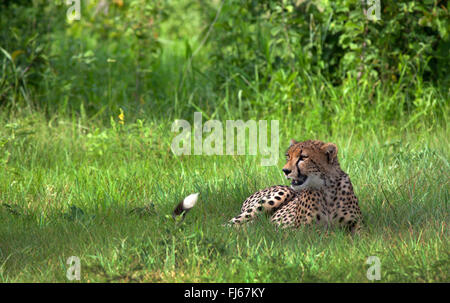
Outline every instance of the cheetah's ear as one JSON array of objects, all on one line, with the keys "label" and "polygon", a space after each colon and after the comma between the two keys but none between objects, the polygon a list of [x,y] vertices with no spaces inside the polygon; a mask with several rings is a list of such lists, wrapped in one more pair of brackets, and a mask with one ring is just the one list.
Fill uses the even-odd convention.
[{"label": "cheetah's ear", "polygon": [[292,146],[297,143],[298,143],[296,140],[292,139],[290,141],[290,146]]},{"label": "cheetah's ear", "polygon": [[331,163],[337,156],[337,146],[333,143],[327,143],[323,145],[321,149],[325,153],[326,157],[327,155],[328,163]]}]

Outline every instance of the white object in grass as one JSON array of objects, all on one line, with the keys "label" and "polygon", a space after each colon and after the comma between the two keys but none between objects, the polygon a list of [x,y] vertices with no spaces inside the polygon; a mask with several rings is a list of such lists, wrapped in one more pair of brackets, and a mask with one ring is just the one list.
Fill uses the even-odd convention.
[{"label": "white object in grass", "polygon": [[183,210],[188,210],[194,207],[198,199],[199,193],[195,193],[190,195],[189,195],[184,199],[183,204]]}]

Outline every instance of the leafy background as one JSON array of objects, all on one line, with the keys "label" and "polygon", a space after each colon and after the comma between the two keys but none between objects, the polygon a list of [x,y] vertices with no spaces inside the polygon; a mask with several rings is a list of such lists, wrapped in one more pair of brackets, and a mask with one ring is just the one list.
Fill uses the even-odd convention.
[{"label": "leafy background", "polygon": [[[369,21],[364,14],[367,4],[356,0],[315,1],[219,0],[81,0],[81,20],[69,21],[66,15],[69,6],[62,0],[2,0],[0,9],[0,282],[66,282],[67,257],[79,256],[82,264],[82,282],[306,282],[367,282],[367,256],[379,256],[382,266],[382,282],[448,282],[450,265],[449,232],[449,138],[447,129],[449,109],[449,3],[441,0],[405,1],[381,0],[381,21]],[[277,166],[261,167],[259,156],[178,156],[171,152],[171,125],[175,119],[193,120],[193,112],[201,112],[204,119],[244,119],[280,120],[280,156],[290,140],[320,139],[338,144],[340,165],[350,175],[364,215],[364,232],[355,239],[339,229],[325,234],[311,227],[295,231],[274,229],[265,217],[239,231],[221,226],[237,213],[244,199],[256,191],[272,185],[287,183],[280,169],[284,161],[281,155]],[[192,192],[200,192],[200,200],[181,225],[175,224],[170,214],[178,202]]]},{"label": "leafy background", "polygon": [[[238,115],[246,118],[301,115],[309,121],[304,127],[315,127],[314,120],[351,125],[367,116],[385,122],[423,118],[440,118],[447,109],[449,77],[449,21],[448,2],[437,0],[415,1],[381,1],[381,21],[369,21],[364,14],[367,4],[358,0],[316,1],[202,1],[176,0],[168,1],[120,0],[82,1],[81,20],[69,22],[66,17],[67,5],[62,1],[2,1],[1,8],[2,74],[0,89],[0,103],[3,108],[39,110],[48,113],[74,114],[108,119],[122,108],[134,118],[151,115],[157,117],[162,112],[172,117],[191,118],[194,111],[200,110],[208,116],[226,117]],[[358,111],[337,121],[335,116],[356,106]],[[358,100],[346,101],[356,92]]]}]

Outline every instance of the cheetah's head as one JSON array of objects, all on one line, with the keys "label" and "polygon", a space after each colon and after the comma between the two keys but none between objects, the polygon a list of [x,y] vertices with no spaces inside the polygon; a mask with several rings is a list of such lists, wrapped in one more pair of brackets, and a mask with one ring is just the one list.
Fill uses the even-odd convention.
[{"label": "cheetah's head", "polygon": [[292,180],[292,188],[297,191],[309,188],[320,188],[324,185],[326,177],[331,175],[339,169],[339,164],[337,158],[337,148],[335,144],[331,143],[326,143],[316,140],[310,140],[302,142],[296,142],[295,140],[291,140],[290,145],[286,153],[287,161],[286,165],[282,169],[286,176],[286,178]]}]

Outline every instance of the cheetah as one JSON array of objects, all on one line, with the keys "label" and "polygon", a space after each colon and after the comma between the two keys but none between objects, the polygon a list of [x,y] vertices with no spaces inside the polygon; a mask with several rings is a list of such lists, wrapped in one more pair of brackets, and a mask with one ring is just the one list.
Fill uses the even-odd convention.
[{"label": "cheetah", "polygon": [[291,186],[278,185],[256,192],[245,200],[242,206],[240,214],[228,222],[233,225],[240,225],[250,221],[262,212],[271,215],[271,222],[281,227],[299,227],[303,225],[318,224],[328,228],[336,226],[345,227],[353,233],[358,233],[361,226],[362,215],[349,176],[341,169],[337,156],[337,146],[332,143],[326,143],[316,140],[310,140],[302,142],[291,140],[286,156],[287,163],[282,170],[287,179],[291,179]]}]

